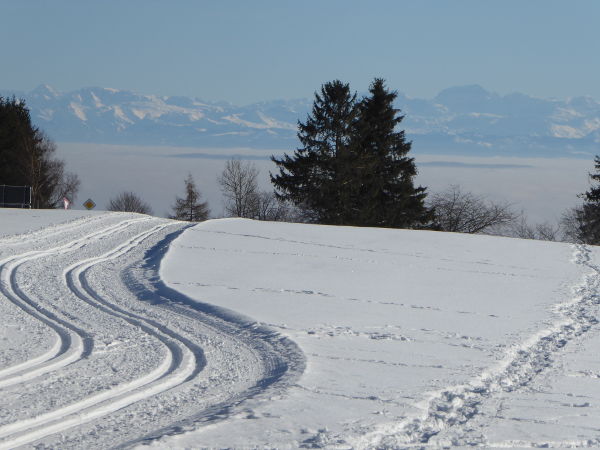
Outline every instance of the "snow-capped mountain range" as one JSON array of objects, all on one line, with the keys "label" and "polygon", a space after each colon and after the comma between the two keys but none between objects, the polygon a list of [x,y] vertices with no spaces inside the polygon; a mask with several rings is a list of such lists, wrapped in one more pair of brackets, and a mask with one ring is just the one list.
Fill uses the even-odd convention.
[{"label": "snow-capped mountain range", "polygon": [[[208,102],[192,97],[145,95],[129,91],[95,87],[62,93],[45,84],[29,92],[0,90],[0,95],[23,98],[30,109],[34,122],[57,142],[83,142],[117,144],[210,147],[241,147],[290,150],[297,146],[297,120],[304,120],[312,105],[312,99],[266,101],[245,106],[238,106],[223,102]],[[432,99],[417,99],[399,93],[396,105],[405,115],[402,127],[413,142],[413,151],[424,153],[447,153],[477,155],[546,156],[588,156],[597,153],[600,148],[600,102],[588,97],[577,97],[564,100],[536,98],[518,93],[502,96],[488,91],[477,85],[447,88]]]}]

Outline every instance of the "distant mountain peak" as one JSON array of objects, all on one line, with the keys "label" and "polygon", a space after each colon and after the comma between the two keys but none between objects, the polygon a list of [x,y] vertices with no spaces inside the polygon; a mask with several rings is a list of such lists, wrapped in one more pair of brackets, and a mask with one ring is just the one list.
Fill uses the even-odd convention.
[{"label": "distant mountain peak", "polygon": [[468,84],[466,85],[462,85],[450,87],[442,90],[438,95],[442,95],[446,93],[450,93],[468,95],[490,95],[490,92],[478,84]]},{"label": "distant mountain peak", "polygon": [[443,90],[435,97],[435,101],[440,103],[460,101],[463,102],[483,101],[498,97],[498,95],[488,91],[478,84],[470,84],[472,85],[467,85],[452,87]]},{"label": "distant mountain peak", "polygon": [[41,84],[29,93],[29,95],[35,95],[44,96],[50,98],[55,98],[59,96],[60,96],[60,92],[59,92],[48,84]]},{"label": "distant mountain peak", "polygon": [[[57,141],[142,145],[164,145],[198,147],[239,147],[288,150],[298,147],[296,132],[298,120],[304,121],[311,109],[312,98],[264,101],[244,106],[237,106],[227,102],[205,101],[193,97],[152,95],[105,87],[88,87],[70,92],[60,92],[44,83],[27,94],[0,90],[0,95],[24,98],[35,123]],[[475,84],[445,88],[433,99],[412,98],[399,94],[395,104],[406,116],[400,125],[413,142],[414,151],[435,153],[531,156],[563,156],[598,153],[597,144],[600,140],[600,103],[589,97],[577,97],[565,100],[537,98],[517,93],[501,96]]]}]

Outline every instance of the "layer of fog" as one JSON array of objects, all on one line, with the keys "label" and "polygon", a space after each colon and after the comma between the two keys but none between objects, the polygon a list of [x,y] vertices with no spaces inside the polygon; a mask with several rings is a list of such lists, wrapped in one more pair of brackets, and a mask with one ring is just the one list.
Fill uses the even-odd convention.
[{"label": "layer of fog", "polygon": [[[213,217],[221,217],[223,213],[222,197],[216,180],[227,159],[233,157],[250,160],[261,170],[260,182],[263,189],[270,190],[269,171],[276,172],[276,167],[268,158],[274,151],[237,148],[233,149],[200,149],[176,147],[147,147],[69,143],[58,143],[58,155],[66,160],[68,169],[78,174],[82,182],[75,208],[83,209],[82,203],[90,198],[97,204],[96,209],[105,209],[110,198],[125,190],[135,192],[152,206],[156,215],[165,216],[169,214],[176,195],[183,196],[183,181],[188,173],[192,173],[203,196],[209,203]],[[442,190],[452,184],[459,184],[463,190],[486,196],[492,200],[511,203],[516,211],[523,210],[531,221],[538,222],[546,221],[555,222],[565,210],[579,203],[577,195],[589,188],[588,174],[593,168],[593,159],[491,157],[478,157],[435,155],[414,153],[419,172],[416,182],[434,191]]]}]

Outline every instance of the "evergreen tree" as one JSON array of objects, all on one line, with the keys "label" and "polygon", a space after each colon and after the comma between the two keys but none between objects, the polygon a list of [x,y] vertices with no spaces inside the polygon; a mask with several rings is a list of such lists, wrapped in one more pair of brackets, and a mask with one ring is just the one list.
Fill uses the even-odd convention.
[{"label": "evergreen tree", "polygon": [[434,215],[424,205],[426,194],[424,187],[414,187],[413,179],[417,172],[414,160],[406,156],[412,145],[405,140],[404,131],[395,131],[403,116],[392,106],[397,94],[386,89],[383,79],[375,79],[369,88],[370,95],[357,102],[348,85],[338,81],[327,83],[322,86],[320,95],[316,93],[312,111],[305,123],[298,123],[298,138],[303,146],[295,151],[293,156],[285,155],[280,159],[272,157],[280,172],[271,178],[279,198],[291,202],[307,213],[310,221],[327,224],[390,227],[420,227],[429,225]]},{"label": "evergreen tree", "polygon": [[31,187],[33,208],[52,208],[62,206],[62,198],[66,196],[73,200],[79,187],[79,180],[77,176],[64,170],[65,162],[54,157],[56,148],[53,142],[32,124],[29,111],[22,100],[0,98],[0,184]]},{"label": "evergreen tree", "polygon": [[349,223],[361,226],[371,226],[400,228],[421,227],[428,225],[433,220],[433,213],[425,206],[426,188],[413,186],[413,179],[417,173],[414,159],[406,156],[411,148],[411,142],[406,140],[404,131],[395,131],[404,117],[392,105],[397,96],[396,92],[387,90],[383,79],[375,79],[368,90],[370,94],[359,103],[357,118],[354,124],[352,147],[353,151],[351,192],[353,218]]},{"label": "evergreen tree", "polygon": [[[580,196],[584,198],[584,205],[580,208],[576,208],[577,237],[581,242],[594,245],[600,245],[600,184],[592,187]],[[594,161],[596,173],[589,175],[590,179],[595,182],[600,183],[600,156],[596,155]]]},{"label": "evergreen tree", "polygon": [[279,172],[276,176],[271,175],[271,180],[276,189],[277,196],[280,200],[292,202],[303,210],[308,221],[329,224],[344,224],[348,203],[347,186],[352,124],[356,110],[356,94],[351,94],[349,85],[337,80],[325,84],[321,87],[320,94],[316,92],[312,112],[304,123],[298,122],[298,137],[302,145],[291,157],[286,154],[281,159],[271,158],[279,168]]},{"label": "evergreen tree", "polygon": [[38,130],[32,126],[29,111],[25,107],[23,102],[19,102],[15,98],[11,99],[5,99],[0,96],[0,184],[15,185],[24,185],[27,177],[27,155],[28,151],[35,143],[34,138]]},{"label": "evergreen tree", "polygon": [[200,202],[201,195],[197,189],[195,183],[191,174],[189,174],[185,181],[185,198],[181,198],[177,197],[175,205],[173,207],[173,215],[170,216],[171,219],[194,222],[200,222],[208,219],[209,213],[210,213],[207,202]]}]

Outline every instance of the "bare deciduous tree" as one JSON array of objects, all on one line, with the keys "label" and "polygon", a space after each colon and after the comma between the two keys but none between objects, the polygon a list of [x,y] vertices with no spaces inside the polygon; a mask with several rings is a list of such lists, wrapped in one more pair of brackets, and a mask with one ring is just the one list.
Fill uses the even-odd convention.
[{"label": "bare deciduous tree", "polygon": [[529,224],[524,214],[522,213],[513,223],[509,230],[509,235],[515,237],[526,239],[542,240],[549,241],[557,241],[559,238],[560,226],[555,226],[547,222],[540,223],[533,225]]},{"label": "bare deciduous tree", "polygon": [[253,163],[234,159],[226,162],[223,172],[217,179],[225,199],[225,213],[229,216],[248,218],[267,221],[295,221],[295,209],[286,201],[278,198],[274,192],[264,191],[259,191],[257,180],[259,171]]},{"label": "bare deciduous tree", "polygon": [[226,200],[225,206],[226,214],[231,216],[249,218],[255,218],[258,207],[260,196],[258,192],[257,179],[259,172],[255,165],[250,162],[244,162],[234,159],[227,161],[224,170],[217,180],[221,187],[222,192]]},{"label": "bare deciduous tree", "polygon": [[286,202],[277,198],[273,192],[263,191],[257,195],[256,208],[254,217],[259,220],[270,221],[293,221],[293,208]]},{"label": "bare deciduous tree", "polygon": [[149,204],[145,202],[133,192],[122,192],[116,197],[110,200],[108,208],[109,211],[114,211],[133,212],[152,215],[153,211]]},{"label": "bare deciduous tree", "polygon": [[558,241],[560,238],[560,226],[555,226],[549,223],[546,222],[542,223],[536,224],[536,232],[538,240],[553,241]]},{"label": "bare deciduous tree", "polygon": [[446,191],[429,195],[429,206],[435,210],[436,223],[442,231],[469,233],[481,233],[495,226],[509,224],[515,220],[516,216],[508,204],[500,204],[487,200],[483,197],[475,195],[469,192],[461,192],[459,185],[452,185]]},{"label": "bare deciduous tree", "polygon": [[76,174],[65,171],[65,162],[61,159],[55,158],[56,146],[54,142],[37,128],[32,139],[24,139],[22,147],[28,149],[27,156],[28,177],[31,184],[33,208],[57,208],[63,205],[63,197],[67,197],[70,201],[74,201],[81,182]]},{"label": "bare deciduous tree", "polygon": [[48,200],[48,206],[52,208],[58,208],[62,206],[65,197],[71,202],[75,201],[80,184],[79,176],[71,172],[64,172],[64,163],[61,159],[57,161],[54,161],[54,166],[52,169],[54,181],[55,180],[53,189]]},{"label": "bare deciduous tree", "polygon": [[173,215],[170,216],[171,219],[195,222],[207,220],[210,212],[207,202],[201,202],[201,195],[197,189],[195,183],[191,174],[189,174],[185,181],[185,189],[186,193],[185,198],[176,197],[176,203],[173,207]]},{"label": "bare deciduous tree", "polygon": [[585,237],[583,232],[584,214],[583,206],[581,205],[566,210],[563,214],[560,223],[563,239],[568,242],[577,243],[585,243]]}]

